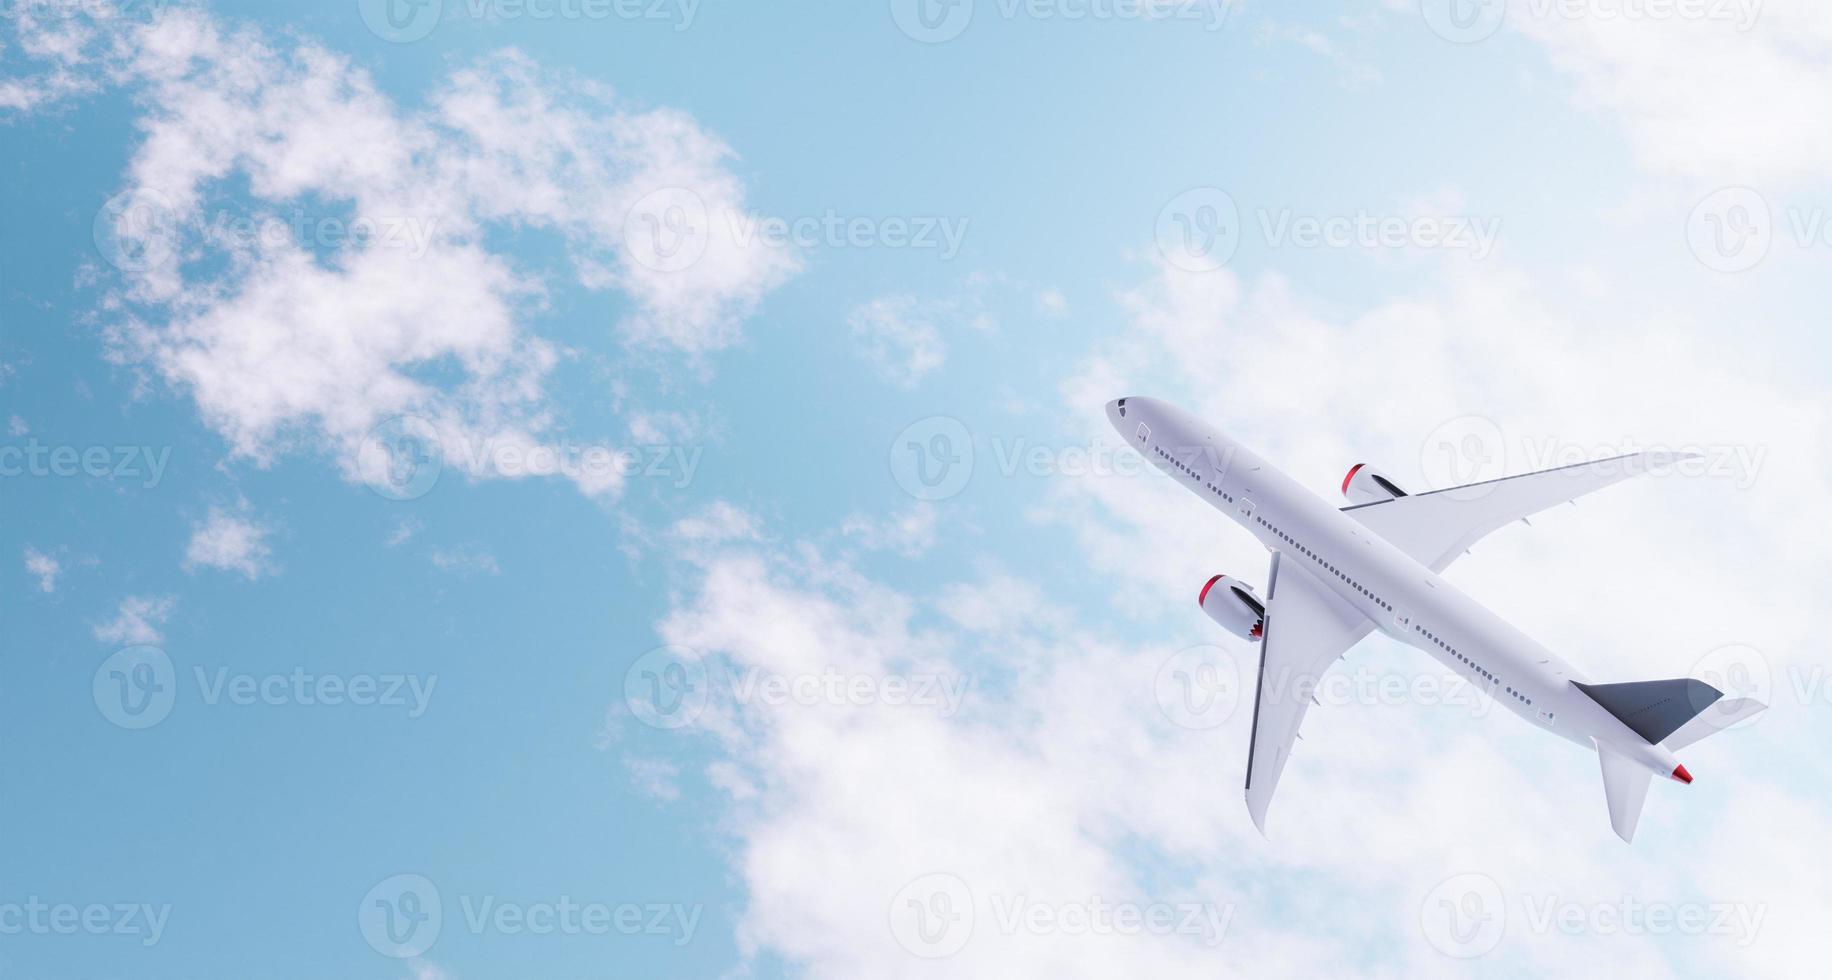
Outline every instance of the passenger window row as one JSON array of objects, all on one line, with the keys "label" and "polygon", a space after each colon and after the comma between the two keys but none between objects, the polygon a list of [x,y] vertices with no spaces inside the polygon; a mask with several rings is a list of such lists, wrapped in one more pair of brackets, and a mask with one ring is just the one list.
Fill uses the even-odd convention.
[{"label": "passenger window row", "polygon": [[[1194,467],[1185,464],[1173,454],[1166,451],[1160,447],[1153,447],[1153,452],[1163,458],[1170,465],[1194,479],[1201,480]],[[1216,485],[1203,480],[1203,486],[1212,493],[1229,502],[1233,502],[1234,498]]]},{"label": "passenger window row", "polygon": [[1383,598],[1375,594],[1306,546],[1263,517],[1256,515],[1255,520],[1270,530],[1273,534],[1291,545],[1291,550],[1304,557],[1308,557],[1318,566],[1343,581],[1383,610],[1392,611],[1393,607]]},{"label": "passenger window row", "polygon": [[1469,658],[1463,655],[1454,647],[1420,624],[1415,624],[1415,630],[1434,644],[1451,654],[1454,658],[1468,666],[1479,675],[1502,688],[1508,695],[1529,706],[1534,702],[1520,692],[1500,682],[1499,678]]}]

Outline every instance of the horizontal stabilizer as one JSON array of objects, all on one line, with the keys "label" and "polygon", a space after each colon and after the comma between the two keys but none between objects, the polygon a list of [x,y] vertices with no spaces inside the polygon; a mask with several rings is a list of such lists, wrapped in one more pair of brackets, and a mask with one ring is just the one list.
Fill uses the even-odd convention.
[{"label": "horizontal stabilizer", "polygon": [[1724,730],[1765,710],[1767,705],[1750,698],[1727,698],[1715,702],[1707,709],[1682,726],[1665,740],[1665,747],[1676,752],[1716,732]]},{"label": "horizontal stabilizer", "polygon": [[1607,684],[1573,683],[1607,711],[1651,744],[1660,743],[1721,698],[1723,693],[1705,682],[1687,678]]}]

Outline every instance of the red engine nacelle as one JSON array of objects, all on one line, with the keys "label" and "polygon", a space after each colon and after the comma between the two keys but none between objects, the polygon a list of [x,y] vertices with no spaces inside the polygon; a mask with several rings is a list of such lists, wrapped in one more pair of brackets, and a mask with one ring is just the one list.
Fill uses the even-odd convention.
[{"label": "red engine nacelle", "polygon": [[1342,493],[1353,504],[1367,504],[1407,496],[1407,492],[1400,488],[1398,484],[1383,472],[1365,464],[1357,463],[1347,472],[1342,485]]},{"label": "red engine nacelle", "polygon": [[1243,639],[1258,641],[1263,635],[1265,606],[1251,586],[1223,575],[1216,575],[1205,584],[1199,596],[1199,604],[1206,614],[1220,626]]}]

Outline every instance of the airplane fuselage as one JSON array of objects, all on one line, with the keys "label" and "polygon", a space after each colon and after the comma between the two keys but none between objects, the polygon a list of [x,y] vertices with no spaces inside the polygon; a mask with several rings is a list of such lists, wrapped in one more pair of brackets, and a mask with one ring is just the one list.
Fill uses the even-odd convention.
[{"label": "airplane fuselage", "polygon": [[1588,680],[1572,666],[1428,568],[1212,426],[1159,399],[1131,398],[1108,404],[1108,416],[1118,432],[1144,457],[1282,556],[1281,561],[1299,564],[1367,617],[1384,634],[1426,652],[1529,723],[1587,748],[1603,742],[1664,774],[1676,766],[1670,754],[1636,735],[1572,684]]}]

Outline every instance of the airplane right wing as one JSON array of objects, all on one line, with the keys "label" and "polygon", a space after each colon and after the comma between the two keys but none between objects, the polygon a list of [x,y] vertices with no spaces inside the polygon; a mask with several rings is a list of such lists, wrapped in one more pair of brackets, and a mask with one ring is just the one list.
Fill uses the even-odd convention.
[{"label": "airplane right wing", "polygon": [[1657,467],[1697,456],[1689,453],[1641,452],[1435,491],[1409,495],[1343,508],[1343,512],[1437,573],[1441,571],[1478,540],[1502,526]]},{"label": "airplane right wing", "polygon": [[1281,553],[1274,551],[1270,573],[1245,789],[1246,803],[1255,826],[1264,834],[1265,814],[1318,681],[1331,664],[1374,628],[1375,623],[1313,576],[1299,563],[1281,563]]}]

